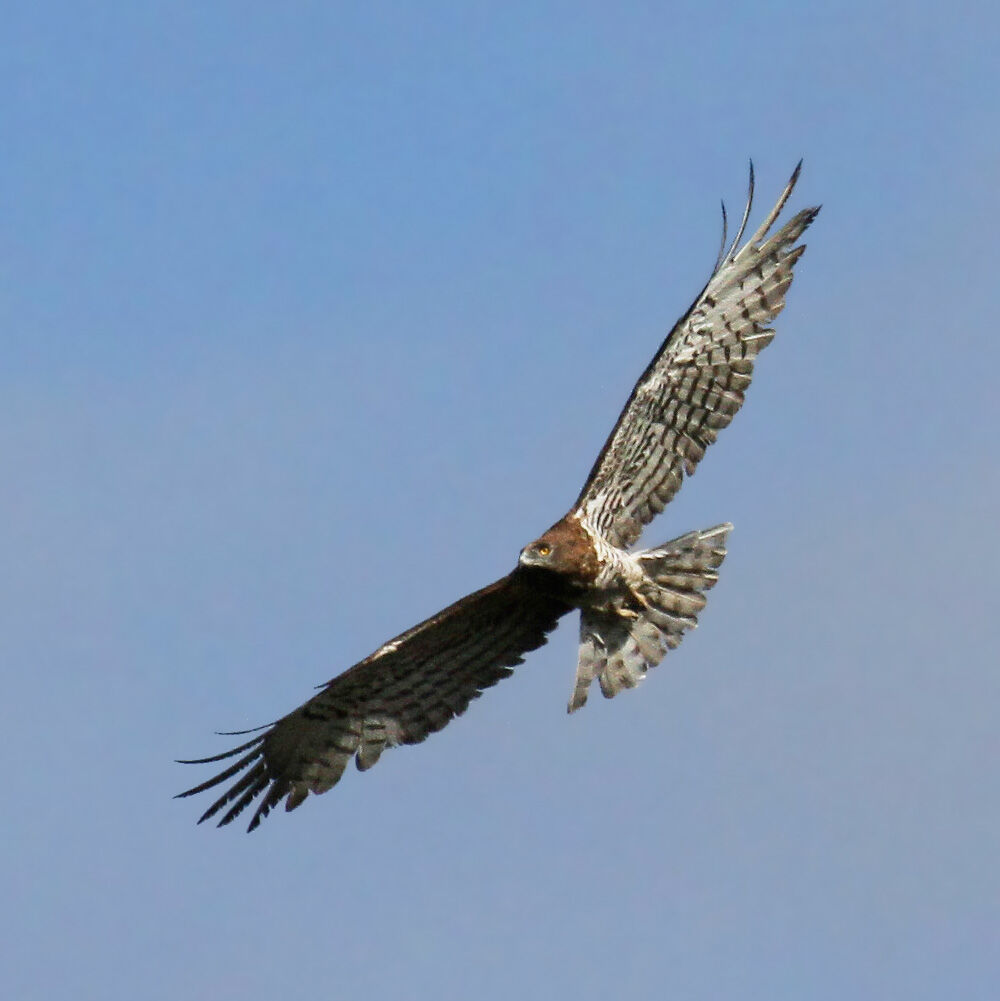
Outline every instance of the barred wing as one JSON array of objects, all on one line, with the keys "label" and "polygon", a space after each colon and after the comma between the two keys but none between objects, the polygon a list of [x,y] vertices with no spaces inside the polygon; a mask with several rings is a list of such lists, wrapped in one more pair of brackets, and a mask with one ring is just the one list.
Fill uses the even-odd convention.
[{"label": "barred wing", "polygon": [[677,323],[638,382],[594,466],[574,509],[613,546],[629,546],[637,540],[644,526],[659,514],[680,488],[684,474],[692,475],[705,450],[741,407],[757,355],[775,336],[768,325],[784,306],[784,296],[792,280],[792,268],[806,247],[795,243],[817,215],[818,207],[801,211],[772,236],[768,235],[798,180],[800,163],[771,213],[753,236],[737,251],[753,200],[753,170],[750,176],[750,193],[740,230],[728,251],[723,250],[710,280],[685,316]]},{"label": "barred wing", "polygon": [[395,639],[324,686],[322,691],[257,737],[226,753],[182,763],[204,764],[244,755],[219,774],[179,796],[194,795],[236,778],[235,782],[204,813],[199,823],[228,807],[218,824],[226,825],[263,794],[247,830],[253,830],[284,796],[287,811],[299,806],[310,792],[321,794],[336,784],[353,756],[360,771],[373,766],[386,746],[417,743],[443,727],[485,689],[510,675],[525,653],[545,644],[547,635],[571,606],[535,590],[528,575],[518,571],[464,598]]}]

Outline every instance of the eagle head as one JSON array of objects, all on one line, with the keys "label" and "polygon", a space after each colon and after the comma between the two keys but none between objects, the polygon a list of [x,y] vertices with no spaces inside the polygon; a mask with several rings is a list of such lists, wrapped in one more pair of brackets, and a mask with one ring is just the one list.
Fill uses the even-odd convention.
[{"label": "eagle head", "polygon": [[586,587],[594,581],[598,567],[594,545],[577,520],[570,516],[563,519],[522,550],[519,559],[519,567],[545,571],[559,575],[566,583]]},{"label": "eagle head", "polygon": [[539,568],[555,570],[558,559],[557,553],[558,547],[546,534],[528,545],[522,549],[519,558],[519,565],[523,567]]}]

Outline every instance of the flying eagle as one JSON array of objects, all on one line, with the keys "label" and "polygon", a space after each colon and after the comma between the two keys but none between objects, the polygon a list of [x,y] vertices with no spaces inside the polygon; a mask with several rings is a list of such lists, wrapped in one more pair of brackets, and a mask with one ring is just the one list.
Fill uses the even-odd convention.
[{"label": "flying eagle", "polygon": [[311,699],[234,750],[185,763],[203,764],[238,758],[219,774],[179,795],[187,797],[235,780],[201,817],[199,823],[224,811],[218,826],[226,825],[261,796],[247,830],[253,830],[284,797],[287,811],[336,785],[352,756],[361,772],[375,764],[386,747],[420,742],[464,711],[472,699],[510,674],[526,653],[541,646],[560,619],[574,608],[581,610],[579,658],[569,712],[583,706],[595,677],[605,698],[635,686],[693,628],[726,553],[727,524],[689,533],[652,549],[631,550],[645,525],[661,512],[742,404],[757,355],[775,336],[769,324],[783,308],[794,266],[806,247],[796,243],[820,209],[803,210],[770,234],[798,179],[801,161],[770,214],[741,247],[755,188],[751,163],[748,200],[737,236],[727,248],[724,204],[723,239],[712,275],[684,316],[678,321],[638,381],[572,509],[523,551],[510,574],[462,599],[399,636],[329,682]]}]

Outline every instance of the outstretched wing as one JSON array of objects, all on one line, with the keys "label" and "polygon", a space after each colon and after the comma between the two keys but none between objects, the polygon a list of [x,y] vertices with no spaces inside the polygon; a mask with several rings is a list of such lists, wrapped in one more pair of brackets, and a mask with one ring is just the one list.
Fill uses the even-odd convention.
[{"label": "outstretched wing", "polygon": [[576,503],[575,511],[610,543],[621,548],[635,542],[646,524],[661,512],[680,487],[684,474],[691,475],[707,448],[740,408],[752,375],[754,360],[775,334],[768,325],[783,307],[794,265],[806,247],[795,243],[817,215],[819,208],[802,210],[771,236],[767,236],[790,195],[799,176],[801,161],[774,208],[751,238],[737,251],[753,201],[753,170],[751,165],[749,197],[740,230],[727,252],[724,245],[711,278],[689,310],[675,326],[633,390]]},{"label": "outstretched wing", "polygon": [[228,824],[263,793],[248,829],[252,831],[285,795],[287,810],[295,809],[309,794],[328,791],[340,778],[353,755],[360,771],[373,766],[386,746],[417,743],[443,727],[485,689],[510,675],[525,653],[541,646],[570,605],[535,590],[528,576],[517,571],[464,598],[395,639],[324,686],[322,691],[257,737],[226,753],[182,763],[210,763],[244,755],[219,774],[179,796],[196,794],[240,776],[201,816],[200,823],[228,807],[218,826]]}]

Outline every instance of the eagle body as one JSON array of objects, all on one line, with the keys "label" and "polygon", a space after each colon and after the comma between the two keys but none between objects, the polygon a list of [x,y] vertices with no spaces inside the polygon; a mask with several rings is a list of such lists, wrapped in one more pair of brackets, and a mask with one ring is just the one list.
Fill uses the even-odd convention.
[{"label": "eagle body", "polygon": [[571,713],[585,704],[591,682],[597,677],[606,698],[639,684],[648,669],[659,664],[668,649],[678,646],[684,632],[697,625],[697,615],[707,602],[703,594],[718,580],[716,571],[725,556],[725,537],[732,527],[728,524],[683,536],[654,549],[632,552],[610,544],[586,519],[572,511],[521,552],[518,566],[535,571],[541,590],[562,596],[581,611],[580,648],[575,687],[568,708]]},{"label": "eagle body", "polygon": [[742,405],[758,353],[775,337],[770,323],[782,309],[795,265],[806,247],[797,242],[820,210],[802,209],[775,232],[771,232],[799,177],[800,163],[773,209],[750,238],[741,242],[752,207],[754,179],[751,165],[749,195],[738,234],[727,248],[724,225],[722,246],[709,281],[668,335],[640,377],[571,511],[521,551],[515,570],[380,646],[375,652],[328,682],[315,696],[235,749],[186,763],[230,762],[220,773],[179,795],[190,796],[233,781],[202,815],[202,821],[221,813],[219,825],[226,825],[257,800],[248,829],[253,830],[283,798],[288,811],[336,784],[352,758],[361,772],[373,766],[387,747],[419,742],[465,711],[471,700],[508,675],[574,608],[580,612],[580,647],[569,712],[582,707],[595,680],[606,698],[637,685],[695,625],[725,556],[729,523],[689,533],[650,549],[632,549],[646,524],[660,513]]}]

